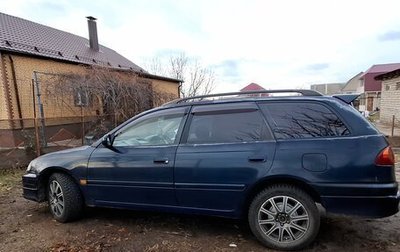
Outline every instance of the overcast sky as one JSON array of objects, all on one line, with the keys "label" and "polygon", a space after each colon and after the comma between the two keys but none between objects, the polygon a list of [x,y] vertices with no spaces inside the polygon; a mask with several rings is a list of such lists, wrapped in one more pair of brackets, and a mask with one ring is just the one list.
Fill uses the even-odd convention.
[{"label": "overcast sky", "polygon": [[139,65],[147,58],[158,56],[162,57],[171,53],[184,52],[189,56],[198,58],[203,64],[213,68],[217,74],[218,85],[215,91],[236,91],[253,81],[268,89],[273,88],[288,88],[307,87],[313,83],[345,82],[353,76],[375,64],[400,62],[400,0],[361,1],[349,0],[320,1],[298,0],[287,1],[249,0],[238,1],[200,0],[196,1],[160,0],[98,0],[94,1],[74,0],[2,0],[0,11],[82,36],[88,37],[86,16],[90,15],[98,18],[98,33],[100,43],[115,50],[130,60]]}]

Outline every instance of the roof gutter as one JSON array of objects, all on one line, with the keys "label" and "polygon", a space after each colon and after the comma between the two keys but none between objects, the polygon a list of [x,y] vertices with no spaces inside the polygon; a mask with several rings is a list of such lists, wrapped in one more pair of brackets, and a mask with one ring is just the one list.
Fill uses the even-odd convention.
[{"label": "roof gutter", "polygon": [[27,52],[22,52],[15,50],[14,50],[7,48],[0,47],[0,53],[2,52],[1,51],[15,54],[16,55],[28,55],[32,57],[37,58],[53,60],[61,62],[91,66],[105,67],[111,69],[118,71],[124,71],[133,72],[138,75],[142,77],[152,78],[153,79],[172,82],[179,84],[183,83],[184,81],[182,80],[166,77],[152,74],[145,72],[136,71],[131,69],[118,68],[114,67],[101,66],[88,63],[79,61],[76,61],[59,57],[52,57],[41,55],[39,55]]},{"label": "roof gutter", "polygon": [[178,83],[182,83],[185,81],[181,80],[172,78],[161,76],[151,74],[147,73],[140,72],[139,74],[138,72],[139,76],[141,76],[146,77],[159,80],[168,81]]}]

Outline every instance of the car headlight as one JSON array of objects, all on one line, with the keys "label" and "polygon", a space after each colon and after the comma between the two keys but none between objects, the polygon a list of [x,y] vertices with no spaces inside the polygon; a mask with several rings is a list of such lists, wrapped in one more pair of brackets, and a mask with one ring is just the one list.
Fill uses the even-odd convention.
[{"label": "car headlight", "polygon": [[30,172],[32,169],[32,162],[30,162],[27,168],[26,172]]}]

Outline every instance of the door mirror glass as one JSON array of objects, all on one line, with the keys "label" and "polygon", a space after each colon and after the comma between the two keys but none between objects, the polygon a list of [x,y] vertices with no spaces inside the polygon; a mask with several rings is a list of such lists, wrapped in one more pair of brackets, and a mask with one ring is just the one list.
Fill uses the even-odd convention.
[{"label": "door mirror glass", "polygon": [[113,134],[108,134],[104,136],[102,140],[102,144],[106,147],[108,147],[108,148],[113,146],[114,140],[115,138]]}]

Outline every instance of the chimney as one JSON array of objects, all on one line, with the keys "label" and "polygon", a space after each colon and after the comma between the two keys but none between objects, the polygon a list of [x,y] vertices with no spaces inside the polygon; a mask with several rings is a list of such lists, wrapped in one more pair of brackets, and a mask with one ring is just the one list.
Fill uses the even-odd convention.
[{"label": "chimney", "polygon": [[99,51],[99,46],[97,32],[96,18],[92,17],[93,16],[89,16],[85,18],[89,19],[88,20],[89,39],[90,48],[94,50],[95,51]]}]

